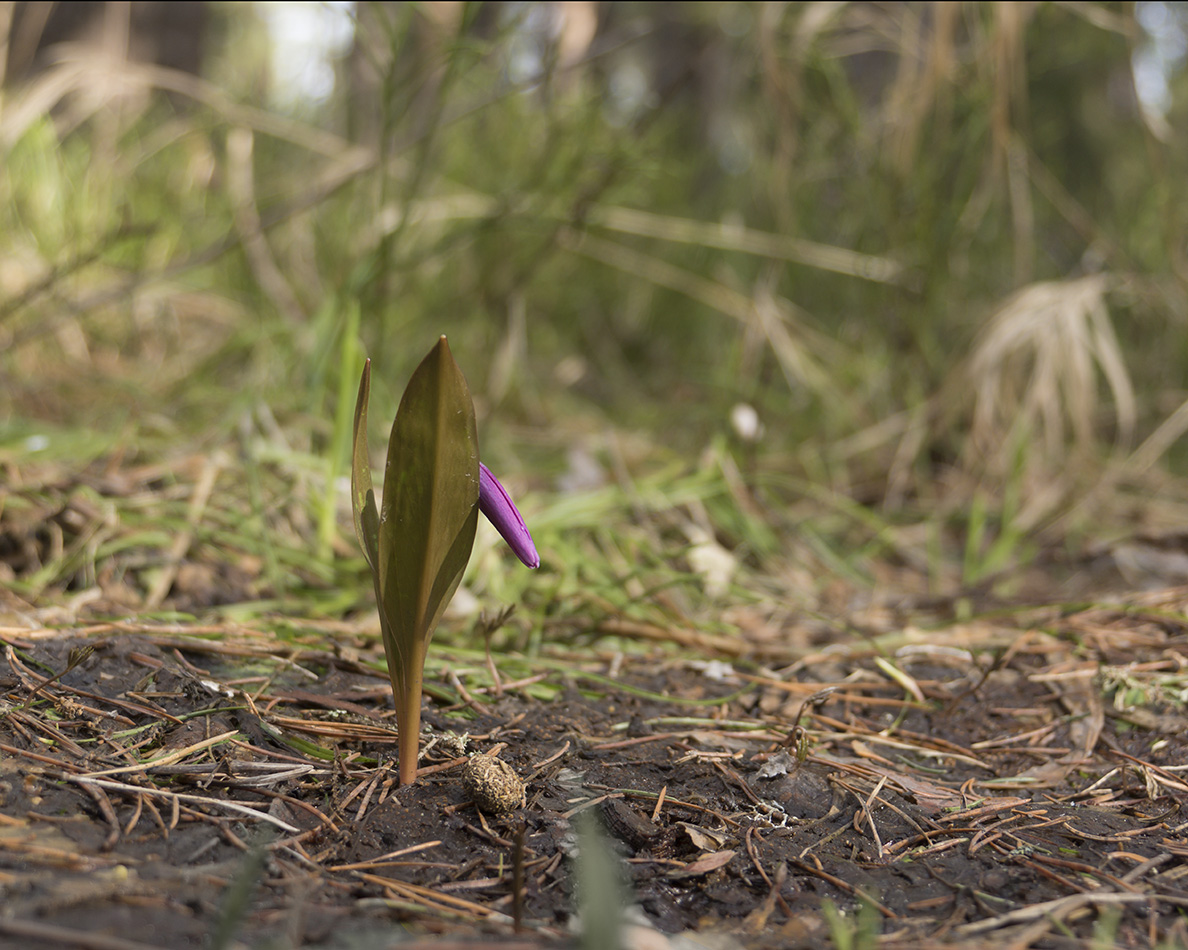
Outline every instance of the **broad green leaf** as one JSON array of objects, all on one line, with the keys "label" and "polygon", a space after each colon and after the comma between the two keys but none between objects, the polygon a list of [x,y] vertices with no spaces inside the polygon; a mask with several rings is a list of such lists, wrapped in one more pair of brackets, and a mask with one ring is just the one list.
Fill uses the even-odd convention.
[{"label": "broad green leaf", "polygon": [[370,388],[370,360],[364,366],[355,410],[352,458],[352,507],[356,534],[373,574],[383,639],[399,724],[399,774],[402,785],[416,779],[423,668],[430,638],[461,579],[473,545],[478,516],[479,470],[475,415],[468,387],[443,337],[414,372],[399,406],[389,442],[382,507],[378,515],[372,486],[366,428]]},{"label": "broad green leaf", "polygon": [[[354,418],[351,479],[353,517],[357,538],[373,574],[378,571],[379,562],[378,549],[379,525],[377,510],[372,485],[367,435],[367,419],[370,385],[370,359],[365,362],[361,377]],[[379,595],[378,574],[376,576],[377,598]]]},{"label": "broad green leaf", "polygon": [[398,671],[393,669],[394,687],[398,678],[409,695],[415,690],[418,703],[421,670],[429,638],[459,583],[470,554],[477,525],[479,488],[477,433],[473,405],[467,384],[443,337],[415,371],[405,391],[392,428],[379,526],[378,567],[381,600],[397,656]]}]

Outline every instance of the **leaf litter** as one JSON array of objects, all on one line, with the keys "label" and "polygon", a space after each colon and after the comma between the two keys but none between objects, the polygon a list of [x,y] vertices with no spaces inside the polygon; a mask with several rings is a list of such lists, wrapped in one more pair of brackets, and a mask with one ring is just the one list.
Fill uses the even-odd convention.
[{"label": "leaf litter", "polygon": [[[15,585],[0,604],[0,946],[201,947],[222,933],[225,946],[569,946],[579,941],[579,815],[595,814],[631,885],[624,946],[808,947],[877,937],[885,946],[1072,946],[1106,938],[1133,946],[1184,943],[1188,841],[1185,717],[1188,589],[1173,587],[1102,600],[1009,607],[975,618],[902,604],[889,613],[870,603],[850,615],[861,635],[806,625],[789,611],[738,612],[737,636],[701,629],[688,618],[630,615],[605,603],[557,617],[540,653],[486,655],[447,644],[430,655],[418,785],[397,784],[396,731],[381,646],[373,628],[319,617],[199,622],[176,609],[210,601],[200,589],[241,564],[240,599],[258,595],[266,568],[247,551],[212,560],[199,532],[164,548],[172,582],[156,610],[114,615],[133,589],[163,590],[155,564],[119,541],[142,524],[115,526],[104,500],[155,490],[127,475],[90,499],[81,480],[37,494],[57,498],[61,533],[36,532],[25,508],[10,505],[0,523],[10,540],[5,562],[18,580],[91,576],[101,596],[34,609],[35,589]],[[507,809],[478,810],[464,777],[475,753],[524,781]],[[173,492],[180,524],[195,507],[184,492]]]}]

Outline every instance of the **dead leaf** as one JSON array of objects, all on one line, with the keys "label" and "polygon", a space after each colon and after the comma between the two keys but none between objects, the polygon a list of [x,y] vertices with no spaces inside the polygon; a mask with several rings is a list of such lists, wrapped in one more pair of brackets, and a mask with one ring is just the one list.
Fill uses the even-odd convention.
[{"label": "dead leaf", "polygon": [[725,850],[711,853],[703,856],[680,869],[669,872],[667,876],[674,879],[680,879],[703,875],[726,865],[734,856],[736,852],[732,850]]},{"label": "dead leaf", "polygon": [[721,847],[725,840],[724,836],[685,822],[678,822],[679,827],[683,828],[693,845],[700,851],[708,851]]}]

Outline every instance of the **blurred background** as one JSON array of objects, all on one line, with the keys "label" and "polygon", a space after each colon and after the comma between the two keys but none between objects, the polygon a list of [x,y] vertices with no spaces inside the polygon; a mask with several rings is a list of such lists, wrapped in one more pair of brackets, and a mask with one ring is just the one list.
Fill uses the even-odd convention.
[{"label": "blurred background", "polygon": [[880,628],[902,607],[959,615],[1007,600],[1097,596],[1106,590],[1188,583],[1188,201],[1188,6],[1168,3],[0,3],[0,577],[10,617],[50,604],[62,612],[345,618],[369,609],[370,586],[351,531],[346,482],[350,422],[363,355],[374,359],[371,447],[378,454],[409,372],[444,332],[475,394],[484,459],[521,500],[546,562],[536,576],[515,569],[491,532],[481,535],[456,613],[518,601],[517,646],[585,633],[642,636],[679,624],[731,637],[817,643],[854,624]]}]

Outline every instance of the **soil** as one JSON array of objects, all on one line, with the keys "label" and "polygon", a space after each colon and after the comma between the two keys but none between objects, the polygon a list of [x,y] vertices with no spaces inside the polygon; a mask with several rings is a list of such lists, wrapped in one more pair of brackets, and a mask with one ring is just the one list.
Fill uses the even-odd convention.
[{"label": "soil", "polygon": [[[546,702],[524,684],[469,691],[456,672],[441,677],[464,701],[425,700],[420,780],[403,788],[394,779],[395,731],[386,681],[361,659],[377,659],[375,640],[343,634],[339,651],[278,644],[264,632],[129,623],[32,630],[1,626],[0,701],[0,946],[101,948],[576,946],[618,907],[613,878],[595,871],[602,846],[612,845],[630,900],[624,947],[807,947],[885,944],[1038,947],[1188,945],[1185,719],[1172,702],[1109,703],[1108,671],[1130,669],[1130,686],[1181,670],[1188,658],[1188,635],[1165,608],[1186,598],[1176,590],[1154,608],[1049,613],[979,635],[999,645],[977,653],[956,646],[957,627],[898,652],[893,676],[870,649],[813,653],[786,669],[591,652],[548,678],[564,689]],[[526,783],[525,795],[503,814],[486,814],[470,803],[462,775],[471,753],[494,753]]]}]

